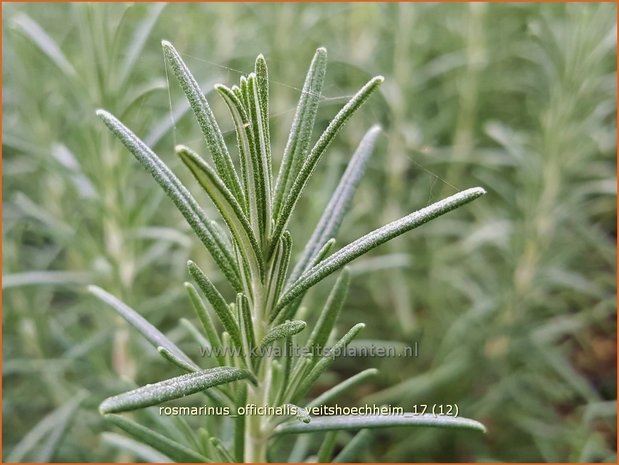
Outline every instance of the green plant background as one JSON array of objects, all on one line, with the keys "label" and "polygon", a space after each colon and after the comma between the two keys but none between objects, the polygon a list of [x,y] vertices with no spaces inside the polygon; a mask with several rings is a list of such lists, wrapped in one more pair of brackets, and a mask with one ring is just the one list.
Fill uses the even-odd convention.
[{"label": "green plant background", "polygon": [[[367,324],[363,337],[377,344],[418,343],[418,358],[343,358],[318,383],[316,394],[348,375],[368,367],[379,367],[381,375],[353,391],[339,404],[384,403],[410,408],[416,404],[457,404],[462,415],[482,421],[489,428],[486,436],[438,430],[386,430],[375,433],[361,459],[371,461],[616,461],[616,247],[616,6],[609,4],[3,4],[3,459],[58,461],[115,461],[133,457],[118,450],[119,440],[95,409],[104,397],[126,390],[130,379],[142,385],[171,375],[169,366],[105,307],[86,294],[84,284],[96,283],[126,301],[190,353],[200,353],[179,318],[193,318],[182,284],[188,257],[194,259],[217,280],[216,268],[171,203],[93,114],[98,106],[112,111],[155,148],[185,181],[190,179],[173,156],[173,144],[201,139],[178,87],[168,85],[160,40],[171,40],[206,90],[216,82],[233,83],[263,52],[271,73],[273,155],[281,154],[307,66],[316,47],[326,46],[330,63],[316,128],[321,128],[353,92],[373,74],[387,77],[380,94],[344,129],[320,165],[290,225],[293,237],[306,238],[357,143],[370,125],[378,121],[385,129],[337,243],[343,244],[392,219],[466,187],[481,185],[489,191],[483,199],[394,241],[354,264],[352,290],[342,313],[342,327],[361,321]],[[332,279],[310,294],[306,314],[327,295]],[[207,95],[221,121],[229,121],[219,100]],[[233,137],[232,123],[222,129]]]}]

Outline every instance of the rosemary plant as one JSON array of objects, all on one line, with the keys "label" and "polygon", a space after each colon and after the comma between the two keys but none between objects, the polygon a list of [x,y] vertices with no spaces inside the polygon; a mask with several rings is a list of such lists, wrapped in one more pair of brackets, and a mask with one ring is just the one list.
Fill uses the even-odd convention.
[{"label": "rosemary plant", "polygon": [[[165,360],[188,373],[137,388],[104,400],[98,409],[115,425],[172,460],[182,462],[232,461],[267,462],[269,441],[286,434],[329,432],[317,457],[330,462],[337,430],[362,430],[393,426],[442,426],[483,431],[485,427],[473,420],[445,416],[419,415],[312,416],[303,408],[321,405],[377,372],[373,369],[365,370],[327,391],[310,403],[305,398],[311,387],[332,363],[333,355],[341,352],[365,326],[362,322],[350,328],[328,351],[324,350],[333,335],[335,323],[346,297],[350,279],[347,263],[390,240],[475,199],[486,193],[481,187],[467,189],[392,222],[334,251],[335,237],[376,142],[380,128],[372,126],[360,142],[315,229],[294,267],[289,268],[292,255],[292,238],[287,228],[293,211],[317,163],[348,119],[375,93],[384,79],[380,75],[369,80],[339,111],[313,145],[311,138],[326,71],[327,51],[319,47],[309,67],[277,176],[273,176],[269,121],[269,76],[264,56],[258,56],[253,73],[241,78],[239,85],[214,87],[228,107],[235,126],[239,158],[234,161],[202,90],[173,46],[164,40],[163,52],[194,112],[212,158],[212,165],[186,146],[176,146],[176,152],[220,212],[227,231],[207,216],[189,191],[151,149],[113,115],[102,109],[96,113],[165,191],[202,242],[236,294],[235,300],[229,303],[205,273],[192,260],[188,264],[189,273],[195,284],[185,283],[189,299],[211,347],[216,367],[202,368],[143,317],[115,297],[97,286],[90,286],[90,292],[113,308],[152,344]],[[205,393],[213,404],[230,407],[235,425],[232,439],[223,441],[203,428],[188,433],[194,438],[185,445],[118,414],[148,407],[199,392]],[[315,326],[310,330],[305,322],[295,318],[306,293],[327,276],[340,273]],[[237,408],[247,405],[279,407],[288,415],[246,415]],[[301,340],[305,350],[296,356],[290,348]],[[339,459],[354,457],[354,450],[346,447]],[[273,347],[284,349],[274,357]],[[351,444],[361,444],[361,436]]]}]

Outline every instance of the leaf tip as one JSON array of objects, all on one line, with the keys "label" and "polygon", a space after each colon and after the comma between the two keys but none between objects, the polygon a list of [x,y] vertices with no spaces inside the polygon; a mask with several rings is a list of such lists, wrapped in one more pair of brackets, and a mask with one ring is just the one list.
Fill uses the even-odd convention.
[{"label": "leaf tip", "polygon": [[165,49],[172,49],[174,48],[170,42],[164,39],[164,40],[161,41],[161,46]]},{"label": "leaf tip", "polygon": [[381,132],[382,131],[382,127],[379,124],[375,124],[370,128],[369,132],[373,134],[376,134]]},{"label": "leaf tip", "polygon": [[98,409],[100,414],[104,416],[106,416],[114,412],[109,398],[107,399],[106,399],[100,404]]},{"label": "leaf tip", "polygon": [[190,150],[188,147],[182,144],[179,144],[175,146],[175,153],[180,156],[187,154]]}]

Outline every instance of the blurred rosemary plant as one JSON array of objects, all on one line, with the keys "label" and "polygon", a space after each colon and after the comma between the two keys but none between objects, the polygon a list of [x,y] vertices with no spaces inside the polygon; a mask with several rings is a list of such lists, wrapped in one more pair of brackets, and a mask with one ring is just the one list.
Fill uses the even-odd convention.
[{"label": "blurred rosemary plant", "polygon": [[[333,252],[337,231],[366,166],[380,129],[372,126],[361,141],[301,255],[290,272],[292,239],[287,227],[298,200],[317,163],[344,124],[381,85],[383,77],[373,77],[341,109],[312,146],[311,137],[326,71],[327,53],[322,47],[316,51],[304,84],[277,178],[273,180],[269,120],[269,89],[267,65],[262,54],[257,58],[254,72],[241,78],[239,86],[216,85],[216,90],[226,103],[235,125],[239,159],[235,164],[202,90],[173,46],[164,40],[163,51],[196,116],[212,158],[213,166],[188,147],[176,146],[176,152],[219,210],[228,231],[207,217],[189,191],[148,146],[111,114],[101,109],[96,113],[136,158],[146,168],[173,201],[212,256],[237,296],[230,304],[194,261],[188,262],[188,269],[199,290],[192,283],[184,283],[193,307],[210,344],[217,367],[203,369],[170,340],[127,305],[99,287],[89,286],[92,293],[117,311],[151,343],[166,360],[188,373],[105,399],[99,410],[115,425],[172,460],[183,462],[220,461],[267,462],[268,441],[280,435],[327,431],[328,436],[318,454],[320,461],[331,461],[336,431],[399,426],[442,426],[484,431],[482,424],[468,419],[427,415],[342,417],[338,416],[312,417],[300,406],[313,383],[330,367],[333,357],[320,350],[327,345],[346,296],[350,279],[346,265],[357,257],[398,236],[485,194],[482,188],[467,189],[381,227]],[[117,414],[147,407],[203,391],[214,404],[231,407],[233,414],[243,405],[287,407],[297,415],[285,417],[273,415],[234,415],[234,433],[229,440],[212,436],[205,428],[190,432],[193,449]],[[306,322],[295,318],[306,292],[320,281],[335,272],[341,272],[314,328],[305,340],[303,353],[295,357],[292,350],[283,350],[277,358],[267,353],[270,346],[292,349],[295,338],[306,329]],[[377,372],[370,368],[340,383],[307,405],[314,406],[324,403]],[[359,322],[331,346],[331,353],[340,353],[365,326]],[[211,310],[220,321],[222,332],[212,319]],[[345,458],[354,457],[354,451],[344,448]]]}]

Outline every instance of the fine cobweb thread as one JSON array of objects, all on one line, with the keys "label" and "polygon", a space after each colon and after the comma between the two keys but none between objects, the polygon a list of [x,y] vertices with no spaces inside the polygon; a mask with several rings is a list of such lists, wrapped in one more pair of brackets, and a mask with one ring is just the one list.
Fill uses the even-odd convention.
[{"label": "fine cobweb thread", "polygon": [[[436,182],[441,182],[447,186],[455,192],[462,190],[416,160],[413,157],[408,150],[403,154],[413,164],[427,174],[432,177],[432,182],[429,189],[427,204],[431,202],[433,192]],[[237,69],[199,57],[194,56],[183,52],[181,55],[192,60],[199,61],[226,71],[227,82],[230,82],[230,74],[234,73],[240,76],[246,75],[247,73]],[[170,116],[171,122],[173,126],[173,141],[175,146],[177,145],[176,122],[174,119],[167,62],[164,55],[164,66],[166,78]],[[281,81],[270,79],[270,82],[278,86],[293,90],[300,95],[306,92],[302,89],[288,84]],[[330,102],[349,99],[353,95],[345,95],[329,97],[321,95],[319,101],[326,102]],[[270,115],[268,120],[272,121],[295,111],[296,104],[289,109]],[[226,136],[235,132],[234,128],[227,130],[222,130],[222,134]],[[382,131],[381,136],[390,141],[393,137]],[[188,144],[200,142],[200,137],[192,140],[187,141]],[[376,113],[372,107],[371,111],[376,118]]]}]

